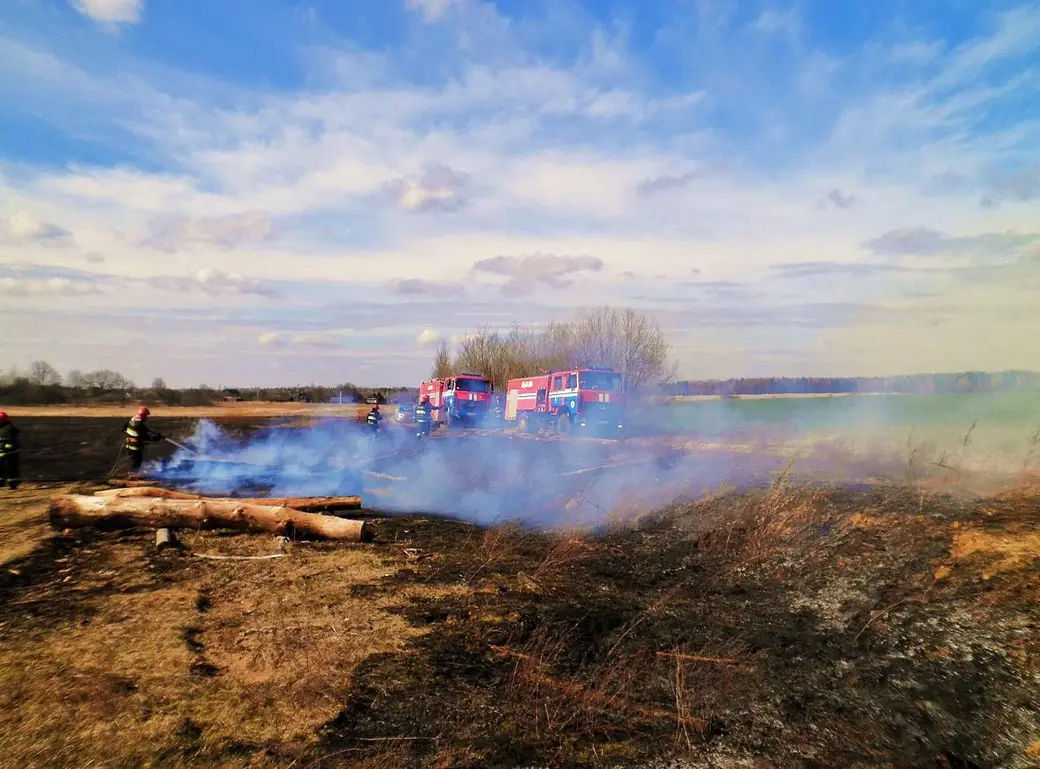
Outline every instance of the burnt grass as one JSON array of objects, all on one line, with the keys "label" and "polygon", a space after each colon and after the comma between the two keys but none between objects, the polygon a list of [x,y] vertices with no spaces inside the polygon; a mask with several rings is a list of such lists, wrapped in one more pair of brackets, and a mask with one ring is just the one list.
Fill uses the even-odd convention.
[{"label": "burnt grass", "polygon": [[[380,539],[412,548],[417,564],[364,593],[392,592],[410,584],[470,585],[462,597],[415,602],[404,611],[409,621],[430,631],[401,653],[373,656],[360,665],[343,711],[323,726],[310,760],[327,767],[391,753],[398,765],[483,766],[588,766],[680,760],[667,766],[716,766],[723,756],[754,758],[761,767],[903,766],[952,767],[1037,766],[1026,752],[1040,734],[1040,703],[1036,661],[1024,665],[1012,649],[1038,649],[1036,591],[1040,584],[1036,563],[1013,575],[983,580],[953,569],[949,580],[935,577],[937,565],[950,553],[952,528],[978,518],[978,502],[887,488],[835,489],[813,491],[773,489],[671,508],[636,528],[580,540],[506,527],[489,530],[434,519],[387,521],[380,526]],[[841,526],[851,512],[867,510],[880,521],[867,527]],[[1035,496],[1029,503],[1036,526],[1040,504]]]},{"label": "burnt grass", "polygon": [[[275,743],[211,748],[206,761],[323,767],[346,766],[516,767],[520,766],[801,767],[1040,767],[1040,559],[1026,558],[1014,568],[983,574],[1001,556],[977,552],[959,560],[950,558],[957,533],[966,529],[1040,537],[1040,497],[1034,492],[1006,498],[930,493],[912,486],[796,486],[780,484],[668,507],[629,526],[609,527],[593,535],[538,531],[510,525],[487,528],[431,516],[403,515],[376,521],[373,549],[404,561],[390,578],[353,587],[353,596],[377,600],[419,587],[439,588],[392,609],[424,632],[398,652],[369,655],[346,683],[339,713],[317,729],[316,742],[303,752]],[[96,603],[105,596],[176,584],[190,564],[185,558],[153,552],[150,532],[81,532],[51,537],[12,569],[0,572],[0,634],[29,634],[43,640],[69,622],[90,623]],[[87,481],[106,477],[121,442],[121,419],[21,418],[26,481]],[[130,586],[111,576],[86,593],[75,591],[64,579],[109,568],[106,549],[114,542],[136,542],[143,571]],[[192,433],[196,420],[154,420],[154,428],[177,440]],[[199,727],[189,721],[177,735],[184,756],[196,755]],[[214,420],[225,430],[243,434],[270,421]],[[193,654],[205,651],[198,627],[186,626],[182,641]],[[200,657],[189,674],[207,680],[220,672]],[[46,598],[24,602],[28,587],[50,585]],[[207,594],[194,599],[200,616],[211,608]],[[169,456],[174,447],[157,443],[151,456]],[[180,765],[170,755],[154,765]]]},{"label": "burnt grass", "polygon": [[[133,414],[133,409],[128,409],[126,418],[100,417],[20,417],[14,420],[21,432],[22,456],[21,476],[25,482],[44,483],[88,482],[103,481],[110,475],[124,477],[129,470],[129,462],[125,452],[119,453],[126,436],[123,432],[124,422]],[[182,440],[193,433],[198,419],[151,418],[149,422],[152,429],[175,440]],[[245,434],[271,424],[271,420],[257,419],[213,419],[216,424],[232,434]],[[146,459],[168,459],[178,450],[166,441],[146,445]]]}]

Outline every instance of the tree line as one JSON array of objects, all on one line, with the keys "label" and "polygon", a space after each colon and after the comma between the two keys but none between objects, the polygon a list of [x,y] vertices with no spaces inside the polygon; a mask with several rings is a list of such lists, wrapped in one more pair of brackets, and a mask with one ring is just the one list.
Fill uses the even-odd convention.
[{"label": "tree line", "polygon": [[664,385],[662,389],[665,394],[675,396],[715,396],[752,395],[881,393],[930,395],[934,394],[973,393],[1040,388],[1040,373],[1021,371],[1006,371],[997,373],[977,372],[943,373],[884,377],[853,377],[841,378],[819,377],[741,378],[723,380],[679,381]]},{"label": "tree line", "polygon": [[36,360],[24,372],[14,368],[0,374],[0,404],[15,405],[31,405],[93,403],[99,404],[140,402],[150,405],[183,406],[203,406],[230,401],[251,401],[282,402],[307,401],[317,403],[361,403],[373,398],[383,403],[409,390],[403,387],[364,387],[349,383],[332,386],[319,386],[264,388],[213,388],[205,384],[187,388],[170,388],[162,377],[153,379],[149,387],[140,387],[119,372],[105,369],[86,372],[71,370],[64,377],[46,361]]},{"label": "tree line", "polygon": [[557,369],[596,366],[608,367],[623,374],[628,388],[635,389],[660,385],[674,376],[675,368],[669,361],[671,347],[659,324],[648,316],[630,308],[601,307],[580,312],[571,320],[551,322],[544,326],[522,326],[517,324],[505,332],[486,326],[461,338],[453,352],[446,342],[442,341],[435,353],[432,369],[433,377],[445,377],[460,373],[473,373],[487,377],[498,390],[504,390],[508,380]]}]

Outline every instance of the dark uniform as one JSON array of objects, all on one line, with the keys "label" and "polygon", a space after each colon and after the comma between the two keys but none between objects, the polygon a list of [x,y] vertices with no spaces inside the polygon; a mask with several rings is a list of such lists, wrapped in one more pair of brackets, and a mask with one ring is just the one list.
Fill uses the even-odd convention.
[{"label": "dark uniform", "polygon": [[0,420],[0,488],[5,483],[12,490],[16,489],[20,483],[19,464],[20,453],[19,430],[7,419],[6,415],[1,415]]},{"label": "dark uniform", "polygon": [[374,435],[377,431],[380,423],[382,419],[382,415],[377,406],[374,406],[367,415],[366,422]]},{"label": "dark uniform", "polygon": [[415,418],[419,435],[429,435],[431,426],[431,408],[428,400],[423,400],[417,406],[415,410]]},{"label": "dark uniform", "polygon": [[156,442],[163,439],[162,435],[150,429],[146,423],[147,415],[143,416],[139,413],[127,421],[124,428],[126,439],[125,446],[131,459],[131,469],[136,472],[141,467],[144,457],[144,443],[149,442]]}]

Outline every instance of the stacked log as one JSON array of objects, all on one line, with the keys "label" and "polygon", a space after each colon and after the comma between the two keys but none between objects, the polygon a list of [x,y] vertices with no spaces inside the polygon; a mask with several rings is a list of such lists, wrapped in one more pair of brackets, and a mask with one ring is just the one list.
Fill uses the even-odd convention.
[{"label": "stacked log", "polygon": [[158,488],[137,487],[101,491],[93,495],[61,495],[51,500],[50,517],[52,525],[62,528],[77,527],[132,527],[141,526],[159,529],[196,528],[222,528],[344,541],[368,541],[372,532],[365,521],[322,515],[307,510],[360,509],[360,497],[318,498],[211,498]]},{"label": "stacked log", "polygon": [[243,504],[286,507],[308,512],[327,511],[356,510],[362,508],[361,496],[329,497],[300,497],[279,498],[257,497],[246,498],[230,497],[211,497],[155,487],[136,487],[111,489],[95,492],[96,496],[123,498],[132,498],[147,497],[180,500],[201,500],[225,502],[235,502]]}]

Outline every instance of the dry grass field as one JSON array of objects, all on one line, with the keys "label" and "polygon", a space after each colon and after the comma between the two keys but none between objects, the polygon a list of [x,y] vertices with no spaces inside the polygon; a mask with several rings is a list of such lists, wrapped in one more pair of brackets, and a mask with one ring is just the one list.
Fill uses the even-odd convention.
[{"label": "dry grass field", "polygon": [[[590,766],[717,767],[1036,767],[1040,756],[1040,477],[1024,473],[997,481],[937,468],[900,479],[802,483],[780,474],[763,486],[719,491],[635,512],[601,530],[538,530],[512,524],[484,527],[418,512],[373,518],[375,541],[357,544],[294,541],[284,548],[272,535],[183,530],[181,550],[156,550],[151,530],[55,530],[46,520],[49,497],[66,490],[90,493],[108,463],[106,436],[114,419],[25,419],[42,444],[63,437],[84,450],[64,460],[57,452],[34,460],[54,482],[37,481],[0,495],[0,755],[5,766],[436,767]],[[176,436],[190,431],[192,420],[165,415],[158,428]],[[255,557],[217,560],[202,555]]]}]

